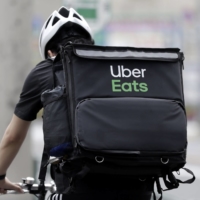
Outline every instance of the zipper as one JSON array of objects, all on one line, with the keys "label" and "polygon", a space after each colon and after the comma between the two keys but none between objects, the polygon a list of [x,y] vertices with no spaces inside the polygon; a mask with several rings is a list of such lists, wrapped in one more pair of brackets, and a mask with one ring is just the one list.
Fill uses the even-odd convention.
[{"label": "zipper", "polygon": [[89,98],[83,99],[77,104],[76,109],[79,109],[79,107],[83,102],[88,101],[94,100],[98,99],[96,100],[107,99],[105,100],[117,98],[120,99],[118,98],[123,99],[139,99],[148,101],[149,100],[154,101],[158,100],[159,101],[169,102],[173,102],[177,104],[184,110],[185,110],[185,108],[182,102],[177,100],[169,99],[152,98],[136,97],[111,97],[107,98],[106,96],[106,98],[102,97],[103,98]]},{"label": "zipper", "polygon": [[90,153],[101,156],[106,155],[107,157],[111,156],[111,157],[115,156],[119,158],[125,159],[129,157],[136,157],[134,158],[143,157],[168,157],[166,156],[171,157],[181,155],[185,153],[186,151],[186,150],[178,152],[167,152],[157,151],[159,152],[153,151],[131,151],[111,150],[95,150],[87,148],[80,146],[79,145],[80,150],[82,149],[84,151],[90,152]]},{"label": "zipper", "polygon": [[[65,49],[62,49],[61,52],[61,56],[63,65],[64,77],[66,86],[68,91],[67,92],[67,100],[68,110],[71,112],[68,112],[68,116],[70,121],[70,130],[72,137],[73,135],[74,128],[73,125],[74,116],[73,107],[73,99],[72,82],[72,78],[70,66],[70,62],[71,62],[69,57],[68,54]],[[74,145],[74,140],[72,142]],[[66,69],[65,67],[66,65]]]},{"label": "zipper", "polygon": [[68,73],[68,86],[69,98],[71,106],[70,105],[70,110],[72,117],[72,122],[73,120],[73,98],[72,83],[72,75],[70,66],[70,62],[71,62],[69,57],[67,53],[66,52],[67,61],[67,65],[66,65]]},{"label": "zipper", "polygon": [[73,127],[75,126],[74,121],[74,116],[75,112],[74,105],[74,88],[72,80],[73,76],[71,66],[71,61],[67,52],[65,52],[66,57],[67,59],[67,63],[66,65],[68,73],[68,88],[69,100],[69,104],[71,120],[71,133],[73,140],[73,145],[75,149],[77,145],[76,138],[74,132],[75,128]]},{"label": "zipper", "polygon": [[[180,66],[180,70],[181,78],[182,92],[183,104],[185,105],[184,91],[183,80],[183,76],[182,71],[183,69],[184,71],[184,62],[185,58],[183,52],[180,52],[181,68]],[[182,70],[181,69],[182,66]]]},{"label": "zipper", "polygon": [[186,150],[185,150],[178,152],[171,152],[153,151],[127,151],[109,150],[92,150],[87,148],[81,147],[80,146],[80,150],[89,152],[90,154],[102,156],[106,156],[107,158],[111,157],[112,158],[116,156],[118,158],[125,159],[130,157],[134,157],[136,158],[141,157],[139,158],[145,157],[143,158],[150,157],[165,157],[167,156],[172,157],[186,153]]}]

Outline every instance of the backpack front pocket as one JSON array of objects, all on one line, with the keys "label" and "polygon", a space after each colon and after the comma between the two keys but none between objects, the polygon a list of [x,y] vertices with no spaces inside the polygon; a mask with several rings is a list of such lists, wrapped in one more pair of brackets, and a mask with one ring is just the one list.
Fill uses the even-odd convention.
[{"label": "backpack front pocket", "polygon": [[186,119],[185,112],[180,103],[173,100],[142,98],[94,98],[90,99],[85,99],[78,104],[76,110],[75,123],[75,135],[78,145],[86,150],[111,153],[123,153],[152,152],[180,152],[185,150],[187,144],[186,129]]}]

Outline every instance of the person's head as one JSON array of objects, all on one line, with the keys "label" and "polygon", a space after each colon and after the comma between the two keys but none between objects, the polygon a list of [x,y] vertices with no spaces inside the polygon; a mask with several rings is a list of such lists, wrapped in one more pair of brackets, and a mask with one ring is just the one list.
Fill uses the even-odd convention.
[{"label": "person's head", "polygon": [[48,56],[47,50],[51,50],[51,52],[56,53],[59,51],[59,47],[60,45],[64,45],[69,41],[73,43],[79,43],[94,44],[94,42],[92,38],[91,30],[88,24],[83,17],[76,12],[73,8],[68,9],[64,7],[61,7],[58,11],[54,11],[44,24],[41,31],[39,39],[39,47],[40,53],[43,59],[47,58]]}]

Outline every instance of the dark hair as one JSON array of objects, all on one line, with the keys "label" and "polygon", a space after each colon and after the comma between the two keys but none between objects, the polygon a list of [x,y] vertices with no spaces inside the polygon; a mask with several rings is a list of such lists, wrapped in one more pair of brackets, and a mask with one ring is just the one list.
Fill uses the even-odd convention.
[{"label": "dark hair", "polygon": [[47,56],[47,50],[51,50],[54,53],[58,53],[60,45],[65,46],[68,42],[80,44],[88,44],[93,45],[94,43],[94,41],[90,36],[82,27],[73,25],[74,24],[68,24],[66,25],[65,25],[57,32],[47,44],[45,49],[45,53]]}]

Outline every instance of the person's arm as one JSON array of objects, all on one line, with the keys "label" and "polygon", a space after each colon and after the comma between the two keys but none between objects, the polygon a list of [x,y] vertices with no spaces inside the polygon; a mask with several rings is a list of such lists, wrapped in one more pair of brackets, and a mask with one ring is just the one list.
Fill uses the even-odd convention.
[{"label": "person's arm", "polygon": [[[0,175],[4,175],[17,154],[26,136],[30,123],[31,122],[27,121],[21,119],[15,115],[13,115],[12,119],[5,132],[0,144]],[[0,181],[0,193],[5,193],[4,189],[13,189],[19,192],[22,192],[21,188],[15,184],[10,182],[6,177],[5,179],[1,180]]]}]

